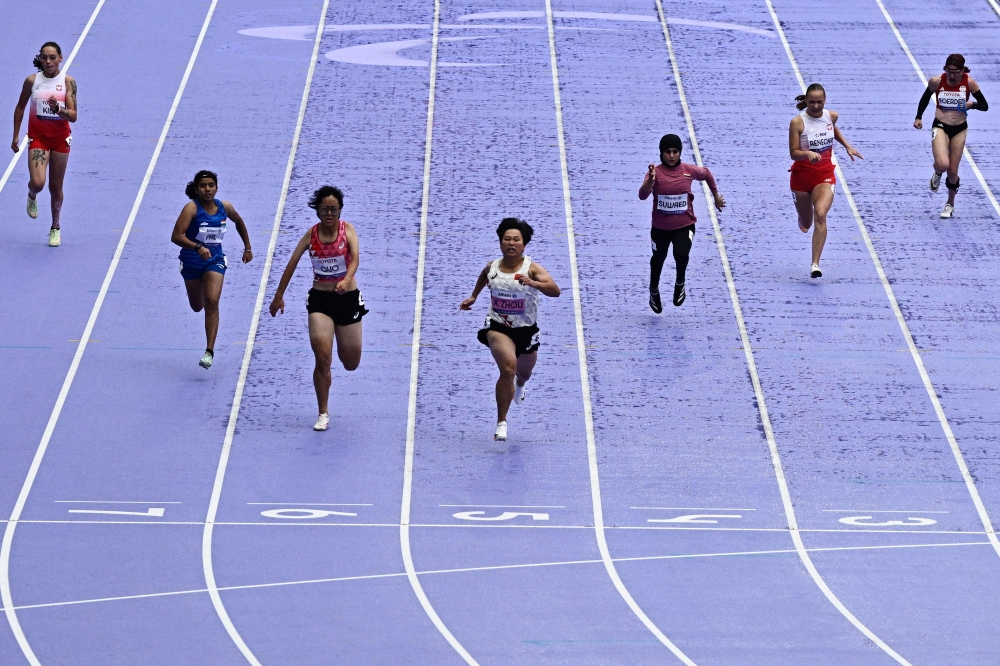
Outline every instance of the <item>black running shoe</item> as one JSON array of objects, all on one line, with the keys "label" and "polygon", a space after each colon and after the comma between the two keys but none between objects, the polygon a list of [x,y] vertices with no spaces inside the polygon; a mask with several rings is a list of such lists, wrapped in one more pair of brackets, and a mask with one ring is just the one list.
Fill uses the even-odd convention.
[{"label": "black running shoe", "polygon": [[685,283],[676,283],[674,289],[673,299],[673,303],[676,307],[682,305],[686,298]]},{"label": "black running shoe", "polygon": [[659,291],[650,291],[649,304],[650,308],[656,313],[658,314],[662,312],[662,307],[660,299]]}]

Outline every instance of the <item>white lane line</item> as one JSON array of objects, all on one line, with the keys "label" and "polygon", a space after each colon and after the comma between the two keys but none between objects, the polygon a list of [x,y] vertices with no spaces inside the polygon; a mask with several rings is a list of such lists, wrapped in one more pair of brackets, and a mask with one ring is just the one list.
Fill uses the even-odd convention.
[{"label": "white lane line", "polygon": [[39,444],[9,520],[5,527],[0,554],[0,596],[9,625],[24,655],[32,666],[40,666],[40,662],[34,653],[24,633],[14,610],[9,575],[10,554],[16,526],[27,500],[78,369],[81,362],[118,265],[157,163],[213,15],[218,0],[213,0],[209,8],[159,137],[133,205],[87,323]]},{"label": "white lane line", "polygon": [[440,24],[440,0],[435,0],[432,28],[430,65],[422,191],[412,337],[407,420],[400,526],[400,547],[407,578],[414,593],[426,614],[440,633],[469,666],[479,666],[477,662],[451,632],[440,618],[423,589],[414,566],[410,542],[410,523],[419,368],[425,261],[429,205],[433,131]]},{"label": "white lane line", "polygon": [[933,511],[917,510],[913,511],[893,510],[879,510],[861,509],[857,510],[835,509],[826,509],[822,512],[864,513],[905,513],[914,514],[918,513],[923,514],[948,514],[948,511]]},{"label": "white lane line", "polygon": [[282,502],[247,502],[247,505],[276,506],[373,506],[373,504],[347,503],[304,503]]},{"label": "white lane line", "polygon": [[143,505],[154,504],[180,504],[182,503],[177,501],[165,502],[157,502],[153,501],[149,502],[129,501],[108,501],[86,500],[55,500],[54,503],[71,503],[94,504],[139,504]]},{"label": "white lane line", "polygon": [[635,507],[629,507],[630,509],[637,510],[684,510],[707,511],[755,511],[755,509],[745,508],[729,508],[707,507],[654,507],[639,506]]},{"label": "white lane line", "polygon": [[620,578],[610,553],[605,534],[597,452],[593,420],[593,414],[583,319],[580,284],[576,252],[573,214],[562,109],[558,65],[551,0],[545,0],[545,10],[548,33],[550,64],[556,120],[567,240],[571,277],[576,340],[581,386],[595,536],[606,571],[618,592],[632,611],[653,635],[683,663],[688,666],[696,666],[694,662],[659,629],[636,602]]},{"label": "white lane line", "polygon": [[314,42],[288,158],[281,191],[273,224],[240,371],[205,522],[202,541],[202,565],[208,591],[216,612],[231,639],[249,663],[255,666],[262,666],[242,638],[229,616],[221,599],[214,572],[212,557],[212,541],[214,526],[242,399],[253,351],[255,339],[263,306],[279,230],[282,222],[289,187],[321,41],[330,0],[324,0]]},{"label": "white lane line", "polygon": [[[778,448],[776,442],[754,356],[734,281],[722,232],[708,186],[702,181],[702,188],[713,225],[716,240],[742,344],[770,454],[791,538],[802,562],[814,582],[831,604],[859,631],[900,664],[910,666],[909,662],[897,653],[865,625],[843,604],[824,580],[815,566],[802,540]],[[703,164],[691,113],[686,98],[679,68],[666,22],[661,0],[656,0],[657,9],[670,58],[674,76],[696,162],[699,166]],[[796,72],[798,70],[784,34],[770,1],[766,0],[779,35]]]},{"label": "white lane line", "polygon": [[[887,276],[845,179],[841,183],[858,226],[911,355],[932,405],[983,527],[996,552],[1000,556],[1000,543],[989,515],[980,495],[936,390],[929,376]],[[875,0],[879,7],[921,79],[927,80],[881,0]],[[1000,206],[967,149],[964,154],[996,210],[1000,215]],[[802,78],[796,65],[796,73],[801,84]],[[843,177],[843,173],[838,164],[838,177]]]},{"label": "white lane line", "polygon": [[[105,0],[99,0],[89,19],[65,62],[65,66],[60,70],[64,73],[67,73],[77,54],[88,34],[105,2]],[[4,188],[20,157],[25,154],[25,150],[28,142],[27,131],[19,144],[19,150],[11,159],[0,180],[0,192]]]},{"label": "white lane line", "polygon": [[999,18],[1000,16],[1000,3],[997,2],[997,0],[986,0],[997,14]]},{"label": "white lane line", "polygon": [[[261,589],[327,583],[405,577],[407,572],[363,575],[281,582],[226,586],[218,589],[225,591]],[[46,608],[116,601],[121,601],[196,594],[208,592],[207,588],[130,595],[17,606],[15,610]],[[634,562],[767,555],[796,554],[794,549],[746,551],[615,558],[614,562]],[[417,572],[419,576],[442,574],[491,571],[588,564],[604,564],[602,559],[564,561],[431,570]],[[942,543],[816,548],[810,548],[809,552],[857,551],[990,545],[988,541]]]},{"label": "white lane line", "polygon": [[527,505],[496,505],[474,504],[442,504],[438,507],[467,508],[537,508],[561,509],[566,507],[564,506]]},{"label": "white lane line", "polygon": [[[926,86],[929,79],[924,73],[909,48],[888,11],[881,0],[875,0],[883,15],[914,68],[923,85]],[[997,214],[1000,215],[1000,203],[989,186],[985,178],[971,154],[967,145],[963,151],[963,156],[975,174],[984,192],[988,198]],[[996,7],[994,0],[989,1]],[[922,362],[918,365],[922,368]]]}]

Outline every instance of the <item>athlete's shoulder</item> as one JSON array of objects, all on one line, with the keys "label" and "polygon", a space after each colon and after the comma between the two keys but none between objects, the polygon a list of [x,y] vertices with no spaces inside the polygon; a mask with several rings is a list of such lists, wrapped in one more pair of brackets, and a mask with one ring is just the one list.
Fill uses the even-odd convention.
[{"label": "athlete's shoulder", "polygon": [[25,88],[29,88],[34,85],[36,80],[37,72],[26,77],[23,84]]},{"label": "athlete's shoulder", "polygon": [[942,76],[932,76],[928,81],[928,88],[932,91],[936,91],[940,86],[942,80]]},{"label": "athlete's shoulder", "polygon": [[827,110],[827,114],[828,113],[832,123],[836,124],[837,121],[839,117],[839,113],[837,111],[831,110]]},{"label": "athlete's shoulder", "polygon": [[790,122],[790,127],[795,128],[804,127],[804,122],[801,113],[799,113],[792,118]]},{"label": "athlete's shoulder", "polygon": [[341,220],[344,222],[345,227],[345,231],[349,233],[355,233],[356,235],[356,230],[355,226],[351,223],[345,220]]},{"label": "athlete's shoulder", "polygon": [[189,200],[182,208],[182,213],[186,213],[193,216],[198,211],[198,206],[195,200]]}]

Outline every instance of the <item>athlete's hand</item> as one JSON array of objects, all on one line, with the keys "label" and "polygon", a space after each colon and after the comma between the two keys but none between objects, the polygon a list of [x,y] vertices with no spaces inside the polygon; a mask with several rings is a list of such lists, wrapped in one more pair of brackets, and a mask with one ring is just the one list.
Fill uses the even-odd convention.
[{"label": "athlete's hand", "polygon": [[201,246],[197,248],[198,255],[204,260],[209,260],[212,256],[211,252],[206,246]]},{"label": "athlete's hand", "polygon": [[249,263],[253,258],[253,254],[250,249],[246,249],[243,251],[242,262],[245,263]]},{"label": "athlete's hand", "polygon": [[279,310],[282,314],[284,311],[284,302],[282,297],[276,294],[269,307],[269,311],[272,317],[275,317]]},{"label": "athlete's hand", "polygon": [[54,114],[57,114],[59,110],[59,103],[57,99],[52,95],[47,101],[49,107],[49,111]]},{"label": "athlete's hand", "polygon": [[471,296],[462,301],[460,305],[460,310],[471,310],[472,305],[476,302],[477,298],[476,296]]},{"label": "athlete's hand", "polygon": [[648,170],[646,176],[646,180],[651,180],[655,178],[655,165],[651,163],[648,166]]},{"label": "athlete's hand", "polygon": [[347,286],[348,288],[349,280],[346,279],[342,279],[335,285],[334,290],[337,294],[342,295],[348,291]]},{"label": "athlete's hand", "polygon": [[864,159],[862,155],[852,146],[847,147],[847,153],[853,162],[856,156],[859,159]]},{"label": "athlete's hand", "polygon": [[913,127],[919,130],[923,128],[922,119],[920,118],[916,118],[913,124]]},{"label": "athlete's hand", "polygon": [[714,200],[715,206],[717,210],[721,210],[725,207],[726,203],[724,197],[719,193],[714,194]]},{"label": "athlete's hand", "polygon": [[819,153],[811,151],[807,151],[807,158],[810,163],[817,163],[821,161],[822,157]]},{"label": "athlete's hand", "polygon": [[19,152],[19,143],[17,138],[15,138],[12,142],[11,146],[12,150],[16,153]]}]

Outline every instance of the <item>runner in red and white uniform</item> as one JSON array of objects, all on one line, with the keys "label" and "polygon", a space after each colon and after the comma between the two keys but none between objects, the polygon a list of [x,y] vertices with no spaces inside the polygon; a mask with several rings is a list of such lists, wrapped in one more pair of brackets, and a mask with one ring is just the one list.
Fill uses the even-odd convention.
[{"label": "runner in red and white uniform", "polygon": [[685,282],[686,270],[695,232],[696,219],[693,208],[694,195],[690,192],[693,180],[706,181],[713,195],[716,208],[720,210],[725,206],[725,200],[719,192],[713,176],[707,168],[681,162],[682,142],[676,134],[667,134],[660,138],[659,147],[661,165],[650,164],[639,191],[639,200],[645,200],[653,194],[651,239],[652,243],[652,256],[650,260],[649,305],[655,313],[663,312],[658,287],[662,269],[669,248],[672,243],[676,268],[676,277],[673,295],[673,305],[680,306],[686,298]]},{"label": "runner in red and white uniform", "polygon": [[[938,190],[942,173],[947,172],[946,185],[948,192],[948,200],[940,215],[941,218],[951,218],[954,211],[954,202],[960,183],[958,169],[965,146],[967,134],[967,110],[972,109],[988,111],[988,104],[976,81],[969,74],[970,70],[965,65],[965,58],[960,54],[950,54],[946,60],[943,74],[931,78],[919,102],[917,113],[913,126],[922,130],[922,117],[932,95],[936,93],[936,105],[935,116],[932,126],[932,149],[934,160],[934,174],[930,181],[930,188],[933,192]],[[969,101],[970,96],[975,97],[974,101]]]},{"label": "runner in red and white uniform", "polygon": [[802,112],[791,120],[789,131],[789,150],[792,161],[790,185],[798,215],[798,226],[803,233],[807,233],[810,227],[815,225],[812,240],[812,258],[810,272],[812,278],[822,277],[819,264],[827,236],[827,215],[833,201],[835,179],[835,164],[833,160],[833,146],[835,141],[843,145],[851,160],[863,158],[846,139],[836,126],[838,116],[837,112],[825,109],[826,93],[822,85],[814,83],[809,85],[805,94],[796,97],[796,105]]},{"label": "runner in red and white uniform", "polygon": [[50,199],[52,222],[49,234],[49,245],[55,247],[61,244],[60,215],[64,197],[63,186],[72,137],[69,123],[77,121],[77,82],[61,71],[62,56],[60,46],[54,42],[46,42],[32,63],[40,71],[28,77],[24,82],[20,97],[14,111],[14,134],[11,146],[15,153],[19,151],[20,129],[26,106],[28,107],[29,173],[27,212],[31,218],[38,218],[36,195],[44,188],[48,166]]},{"label": "runner in red and white uniform", "polygon": [[302,236],[293,252],[283,273],[269,309],[272,316],[284,311],[283,295],[303,254],[308,250],[315,278],[307,299],[310,341],[316,360],[313,376],[319,411],[314,430],[323,431],[329,427],[328,399],[332,380],[331,370],[334,338],[338,357],[345,370],[353,371],[360,365],[362,351],[362,317],[368,313],[355,278],[359,263],[358,237],[353,225],[340,219],[344,195],[337,187],[325,186],[315,191],[308,205],[315,210],[320,221]]},{"label": "runner in red and white uniform", "polygon": [[506,441],[508,433],[507,414],[511,402],[523,403],[526,396],[525,384],[530,377],[537,360],[537,351],[540,345],[537,321],[537,308],[540,293],[550,297],[558,297],[561,293],[558,286],[544,268],[522,253],[533,236],[533,229],[528,223],[516,218],[504,218],[497,229],[502,257],[488,263],[480,273],[471,296],[460,303],[460,310],[470,310],[484,287],[489,286],[491,295],[490,308],[484,327],[478,331],[478,340],[489,347],[500,373],[495,389],[497,409],[497,423],[494,436],[495,441]]}]

